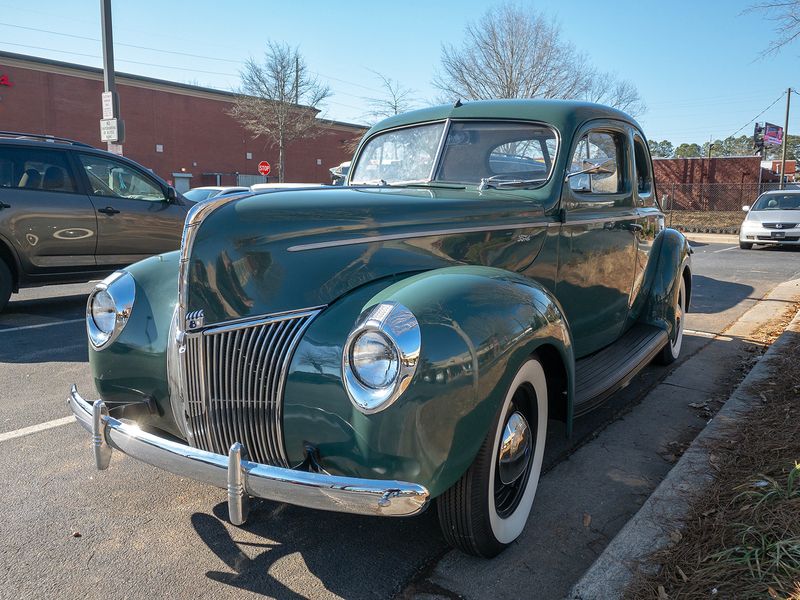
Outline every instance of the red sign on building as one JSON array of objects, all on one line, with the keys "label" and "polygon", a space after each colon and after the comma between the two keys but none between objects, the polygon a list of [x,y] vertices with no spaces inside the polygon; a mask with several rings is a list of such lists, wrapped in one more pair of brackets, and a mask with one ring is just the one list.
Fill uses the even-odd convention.
[{"label": "red sign on building", "polygon": [[9,87],[13,87],[14,84],[10,80],[7,74],[0,74],[0,85]]},{"label": "red sign on building", "polygon": [[261,161],[258,165],[258,172],[262,175],[266,176],[270,174],[271,168],[270,164],[266,161]]}]

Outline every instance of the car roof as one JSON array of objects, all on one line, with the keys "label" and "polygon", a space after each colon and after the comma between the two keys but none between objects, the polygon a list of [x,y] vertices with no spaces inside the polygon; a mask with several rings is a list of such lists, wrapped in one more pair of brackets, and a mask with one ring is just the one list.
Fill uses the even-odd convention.
[{"label": "car roof", "polygon": [[784,194],[796,195],[800,194],[800,189],[794,188],[788,188],[790,189],[776,190],[769,190],[762,193],[761,195],[786,195]]},{"label": "car roof", "polygon": [[604,118],[622,120],[633,124],[641,130],[638,124],[632,117],[621,111],[604,105],[588,102],[569,100],[503,99],[499,100],[486,100],[468,101],[425,108],[393,116],[378,123],[369,130],[363,139],[367,138],[378,131],[428,121],[451,119],[512,119],[538,121],[550,124],[565,133],[577,127],[586,121]]}]

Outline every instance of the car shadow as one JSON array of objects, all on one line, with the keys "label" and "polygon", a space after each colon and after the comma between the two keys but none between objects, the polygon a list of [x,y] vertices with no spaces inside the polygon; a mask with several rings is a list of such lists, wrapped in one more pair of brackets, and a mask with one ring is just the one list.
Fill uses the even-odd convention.
[{"label": "car shadow", "polygon": [[84,313],[88,294],[79,293],[70,295],[31,299],[17,299],[13,296],[3,311],[0,315],[0,327],[12,327],[31,324],[43,318],[50,319],[54,318],[67,319],[80,318]]},{"label": "car shadow", "polygon": [[723,281],[700,275],[692,274],[692,290],[689,311],[693,313],[710,314],[722,312],[735,306],[752,294],[754,290],[753,286],[727,281]]},{"label": "car shadow", "polygon": [[308,571],[331,593],[348,598],[389,597],[395,593],[397,582],[409,579],[417,570],[419,566],[442,554],[447,548],[438,527],[435,507],[414,518],[376,518],[339,513],[317,511],[253,498],[248,522],[239,529],[229,525],[227,503],[221,503],[214,507],[213,514],[199,513],[192,514],[191,521],[197,534],[220,561],[220,569],[208,571],[206,575],[209,579],[236,588],[271,597],[297,599],[309,597],[286,585],[286,573],[272,567],[285,557],[299,553]]}]

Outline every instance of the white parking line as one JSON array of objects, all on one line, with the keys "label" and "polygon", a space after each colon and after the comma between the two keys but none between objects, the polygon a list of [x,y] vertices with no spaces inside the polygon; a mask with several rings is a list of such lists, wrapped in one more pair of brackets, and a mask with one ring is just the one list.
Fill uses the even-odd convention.
[{"label": "white parking line", "polygon": [[83,317],[78,319],[66,320],[39,324],[15,327],[7,328],[0,328],[0,333],[5,333],[18,331],[25,330],[42,328],[57,325],[67,324],[81,322],[85,320]]},{"label": "white parking line", "polygon": [[32,426],[23,428],[13,431],[0,434],[0,442],[2,442],[21,437],[36,433],[70,423],[76,422],[75,416],[69,416]]},{"label": "white parking line", "polygon": [[738,246],[732,246],[730,247],[718,250],[712,251],[712,253],[718,253],[727,251],[735,249],[738,249]]}]

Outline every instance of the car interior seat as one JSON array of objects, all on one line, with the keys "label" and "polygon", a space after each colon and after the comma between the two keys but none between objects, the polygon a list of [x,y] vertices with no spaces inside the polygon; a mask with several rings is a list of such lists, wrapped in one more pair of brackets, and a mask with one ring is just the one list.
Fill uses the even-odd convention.
[{"label": "car interior seat", "polygon": [[45,171],[42,183],[42,189],[53,191],[68,191],[65,186],[66,182],[66,175],[64,169],[58,166],[49,166]]},{"label": "car interior seat", "polygon": [[17,187],[22,188],[32,188],[37,189],[40,187],[42,179],[41,175],[37,169],[33,168],[28,168],[23,173],[20,179]]}]

